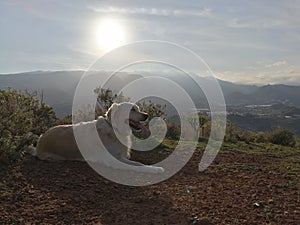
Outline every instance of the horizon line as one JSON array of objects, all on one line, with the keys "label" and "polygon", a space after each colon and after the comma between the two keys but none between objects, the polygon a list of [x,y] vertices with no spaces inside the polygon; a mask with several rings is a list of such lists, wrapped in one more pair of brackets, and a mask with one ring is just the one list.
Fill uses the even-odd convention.
[{"label": "horizon line", "polygon": [[[82,69],[71,69],[69,70],[40,70],[24,71],[18,72],[4,73],[0,73],[0,76],[7,76],[14,75],[39,73],[46,73],[65,72],[86,72],[86,70]],[[234,81],[221,79],[215,76],[214,77],[219,81],[227,82],[238,85],[253,86],[261,87],[266,86],[271,86],[282,85],[294,87],[300,87],[300,84],[290,85],[292,84],[276,83],[254,83],[256,82],[250,83],[242,83]],[[95,72],[101,72],[101,70],[97,71]],[[129,74],[131,73],[125,72],[123,73],[127,73]],[[150,71],[146,71],[144,72],[148,72]]]}]

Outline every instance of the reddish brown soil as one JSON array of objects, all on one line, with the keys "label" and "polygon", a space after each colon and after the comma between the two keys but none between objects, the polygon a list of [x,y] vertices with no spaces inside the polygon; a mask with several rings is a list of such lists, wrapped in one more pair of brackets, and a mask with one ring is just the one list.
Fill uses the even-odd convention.
[{"label": "reddish brown soil", "polygon": [[[200,173],[197,168],[200,157],[200,153],[194,155],[192,159],[181,172],[164,182],[155,185],[144,187],[133,187],[125,186],[108,181],[97,174],[86,164],[81,162],[46,162],[27,155],[22,162],[12,168],[1,167],[0,176],[0,224],[79,224],[128,225],[199,224],[205,225],[214,224],[292,224],[296,225],[300,224],[300,214],[299,185],[295,179],[291,179],[285,172],[279,169],[279,165],[282,159],[260,156],[233,153],[219,154],[212,166],[204,172]],[[192,216],[197,216],[199,220],[192,220]]]}]

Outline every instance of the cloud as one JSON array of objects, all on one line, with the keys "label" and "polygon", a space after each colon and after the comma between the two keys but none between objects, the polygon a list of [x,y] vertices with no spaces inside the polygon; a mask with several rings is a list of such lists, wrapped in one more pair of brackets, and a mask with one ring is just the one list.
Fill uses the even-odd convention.
[{"label": "cloud", "polygon": [[269,1],[250,1],[248,2],[239,3],[232,6],[228,6],[229,10],[227,14],[222,13],[222,16],[225,16],[226,25],[230,28],[243,29],[248,28],[246,29],[276,30],[285,29],[283,30],[294,29],[299,29],[300,27],[298,14],[300,7],[300,1],[273,1],[271,5]]},{"label": "cloud", "polygon": [[31,0],[31,1],[12,0],[6,3],[7,5],[12,7],[13,8],[18,8],[27,13],[35,17],[42,19],[51,19],[55,18],[53,15],[53,18],[50,12],[52,11],[53,7],[52,5],[46,2],[40,3],[41,2]]},{"label": "cloud", "polygon": [[299,71],[291,71],[290,69],[286,69],[286,70],[265,71],[258,73],[255,77],[255,79],[259,82],[257,83],[266,84],[266,83],[273,84],[283,84],[296,85],[300,83],[300,75]]},{"label": "cloud", "polygon": [[[273,84],[277,84],[300,85],[300,67],[293,66],[288,64],[284,61],[279,61],[272,64],[279,65],[277,66],[272,66],[267,68],[261,67],[252,67],[248,71],[244,70],[236,71],[227,71],[215,73],[216,77],[220,79],[229,81],[242,84],[254,84],[258,85]],[[284,65],[285,68],[279,67],[280,65]]]},{"label": "cloud", "polygon": [[[0,2],[1,16],[0,20],[1,32],[7,34],[2,37],[0,53],[0,62],[2,70],[11,71],[25,69],[63,69],[79,65],[87,65],[95,60],[97,56],[102,55],[95,40],[95,28],[103,16],[116,16],[128,32],[128,42],[149,39],[166,40],[180,44],[191,49],[202,57],[225,80],[241,82],[266,84],[276,82],[289,83],[296,82],[300,83],[300,67],[297,63],[299,56],[300,27],[299,18],[300,1],[275,1],[271,4],[266,1],[252,1],[229,4],[224,1],[176,1],[172,0],[162,1],[131,0],[115,1],[86,1],[76,0],[71,2],[54,0],[48,2],[35,0],[13,0]],[[171,54],[167,57],[183,59],[178,56]],[[20,51],[27,51],[26,55],[20,55]],[[256,63],[261,60],[261,64]]]},{"label": "cloud", "polygon": [[216,78],[223,80],[232,82],[242,84],[259,84],[262,82],[254,82],[253,77],[253,75],[246,74],[242,72],[230,71],[223,71],[225,72],[215,73]]},{"label": "cloud", "polygon": [[249,64],[246,68],[234,69],[223,71],[216,73],[216,77],[220,78],[220,79],[243,84],[253,84],[258,85],[275,84],[300,85],[300,66],[291,64],[286,60],[281,60],[272,62],[268,60],[261,60],[263,61],[258,61],[253,64]]},{"label": "cloud", "polygon": [[249,21],[245,20],[244,21],[240,19],[236,18],[233,18],[232,20],[231,18],[227,24],[228,27],[233,28],[240,28],[240,29],[244,28],[261,29],[272,28],[281,27],[285,26],[285,22],[282,20],[275,19],[271,19],[265,20],[267,19],[262,20],[256,19],[249,19]]},{"label": "cloud", "polygon": [[278,61],[270,64],[265,65],[266,68],[279,67],[287,64],[288,63],[284,60],[280,60],[282,61]]},{"label": "cloud", "polygon": [[168,9],[148,8],[143,8],[145,7],[139,8],[131,8],[113,7],[101,8],[89,7],[92,11],[100,13],[107,13],[128,14],[146,15],[159,16],[179,16],[177,17],[183,16],[202,17],[206,17],[211,15],[211,9],[207,8],[199,9],[201,10],[181,9]]}]

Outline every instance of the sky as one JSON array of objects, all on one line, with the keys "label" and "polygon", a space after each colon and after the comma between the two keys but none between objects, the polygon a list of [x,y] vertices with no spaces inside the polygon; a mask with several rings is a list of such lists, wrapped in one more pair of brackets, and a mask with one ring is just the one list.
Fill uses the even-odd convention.
[{"label": "sky", "polygon": [[[209,66],[217,78],[229,81],[246,84],[275,84],[280,83],[294,85],[300,85],[300,1],[293,0],[228,1],[230,0],[209,1],[191,0],[187,1],[177,0],[124,0],[120,1],[108,0],[91,1],[77,0],[70,1],[48,0],[2,0],[0,4],[0,74],[12,73],[41,70],[85,70],[98,58],[108,51],[107,46],[115,42],[115,46],[141,40],[158,40],[169,41],[183,46],[190,49],[199,55]],[[103,21],[114,21],[111,26],[117,26],[114,36],[122,37],[120,41],[107,36],[109,29],[103,30]],[[99,32],[106,33],[99,38]],[[177,54],[169,57],[176,57],[181,58]]]}]

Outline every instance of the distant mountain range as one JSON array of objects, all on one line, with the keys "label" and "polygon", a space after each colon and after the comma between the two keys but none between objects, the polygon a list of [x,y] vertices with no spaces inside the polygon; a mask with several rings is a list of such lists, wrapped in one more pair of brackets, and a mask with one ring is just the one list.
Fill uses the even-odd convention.
[{"label": "distant mountain range", "polygon": [[[72,103],[75,90],[78,83],[84,71],[56,71],[52,72],[44,71],[36,71],[34,72],[30,72],[14,74],[6,74],[0,75],[0,89],[6,89],[10,87],[14,89],[21,90],[36,91],[43,92],[43,98],[45,102],[53,107],[58,116],[63,116],[71,113]],[[255,85],[245,85],[219,80],[225,99],[227,105],[239,105],[262,104],[271,104],[280,103],[288,106],[292,106],[300,108],[300,86],[276,85],[257,86]],[[198,87],[188,76],[169,75],[170,79],[176,82],[189,93],[191,97],[196,103],[198,107],[203,107],[207,105],[203,92]],[[132,74],[122,73],[119,74],[109,81],[107,87],[116,90],[129,82],[142,77],[140,74]],[[209,78],[201,78],[201,82],[210,85],[211,81]],[[96,87],[102,84],[92,84]]]}]

